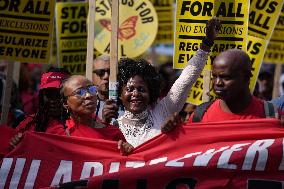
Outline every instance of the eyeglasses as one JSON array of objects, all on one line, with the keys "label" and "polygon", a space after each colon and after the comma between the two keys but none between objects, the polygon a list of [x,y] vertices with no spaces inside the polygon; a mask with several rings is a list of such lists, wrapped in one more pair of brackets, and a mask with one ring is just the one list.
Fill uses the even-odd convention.
[{"label": "eyeglasses", "polygon": [[72,92],[70,95],[69,95],[65,97],[75,96],[79,97],[83,97],[85,96],[87,92],[93,96],[96,95],[97,91],[97,87],[93,85],[91,85],[85,88],[80,88]]},{"label": "eyeglasses", "polygon": [[95,69],[97,70],[93,70],[93,74],[94,73],[100,77],[103,77],[107,71],[108,75],[110,74],[110,69]]}]

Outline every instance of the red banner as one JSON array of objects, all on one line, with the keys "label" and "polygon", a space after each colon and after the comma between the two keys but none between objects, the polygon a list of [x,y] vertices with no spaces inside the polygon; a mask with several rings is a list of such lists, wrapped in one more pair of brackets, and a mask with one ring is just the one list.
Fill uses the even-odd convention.
[{"label": "red banner", "polygon": [[283,144],[284,130],[276,120],[250,120],[246,121],[239,121],[216,123],[188,125],[180,128],[168,135],[162,134],[140,146],[129,156],[121,156],[115,142],[101,140],[97,140],[33,133],[27,133],[17,148],[5,157],[1,163],[0,174],[0,188],[37,188],[54,186],[63,183],[62,188],[73,188],[130,189],[164,189],[185,188],[196,189],[213,188],[260,189],[265,188],[282,189],[284,185],[284,165]]},{"label": "red banner", "polygon": [[10,140],[16,133],[14,129],[9,127],[5,125],[0,125],[0,137],[1,135],[0,140],[0,160],[9,152],[10,148],[9,144]]}]

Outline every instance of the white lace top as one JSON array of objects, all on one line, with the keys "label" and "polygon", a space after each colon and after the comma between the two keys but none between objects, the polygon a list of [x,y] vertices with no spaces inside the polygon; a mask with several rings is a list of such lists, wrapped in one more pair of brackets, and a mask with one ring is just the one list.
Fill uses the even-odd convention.
[{"label": "white lace top", "polygon": [[193,57],[191,58],[179,77],[175,82],[166,96],[153,107],[149,107],[143,112],[139,114],[132,114],[131,112],[127,111],[118,119],[119,127],[125,138],[132,146],[136,147],[141,144],[154,137],[161,133],[161,126],[167,117],[168,117],[174,113],[180,111],[186,101],[189,92],[193,84],[194,84],[201,73],[208,58],[209,53],[199,49]]}]

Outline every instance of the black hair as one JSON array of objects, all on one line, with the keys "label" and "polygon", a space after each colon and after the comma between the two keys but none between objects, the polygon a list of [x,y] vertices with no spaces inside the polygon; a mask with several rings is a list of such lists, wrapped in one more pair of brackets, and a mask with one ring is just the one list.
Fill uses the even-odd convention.
[{"label": "black hair", "polygon": [[[68,120],[70,116],[70,113],[72,112],[68,112],[68,111],[64,106],[66,103],[67,105],[67,98],[64,94],[64,84],[68,81],[71,76],[69,77],[68,77],[61,81],[60,90],[60,96],[61,108],[61,112],[60,119],[63,126],[66,131],[67,126],[66,125],[66,120]],[[68,135],[70,135],[69,130],[67,134]]]},{"label": "black hair", "polygon": [[273,78],[273,74],[271,72],[267,71],[263,71],[259,73],[258,78],[258,79],[262,81],[263,80],[272,80]]},{"label": "black hair", "polygon": [[128,80],[133,77],[137,75],[141,76],[147,85],[149,90],[149,94],[150,100],[149,104],[151,105],[156,102],[160,95],[160,92],[161,80],[160,76],[154,67],[144,59],[139,59],[123,58],[119,60],[118,73],[118,95],[120,98],[122,91],[122,87],[127,84]]}]

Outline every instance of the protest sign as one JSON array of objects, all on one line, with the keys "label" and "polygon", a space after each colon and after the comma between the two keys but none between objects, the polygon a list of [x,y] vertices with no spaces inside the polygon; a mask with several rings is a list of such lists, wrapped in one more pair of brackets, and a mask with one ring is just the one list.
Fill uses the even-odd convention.
[{"label": "protest sign", "polygon": [[[184,1],[177,1],[176,16],[175,42],[174,59],[174,68],[183,69],[189,60],[195,53],[197,51],[202,40],[205,36],[206,26],[207,21],[214,16],[218,17],[222,23],[222,27],[216,40],[214,45],[212,46],[210,55],[206,64],[205,69],[210,70],[214,59],[219,53],[228,49],[235,48],[246,51],[247,41],[248,13],[249,15],[248,2],[243,0],[222,0],[218,1],[208,0],[196,1],[198,0],[188,1],[182,0]],[[202,80],[203,74],[201,75],[193,86],[187,101],[193,104],[198,104],[202,103],[202,94],[203,84]]]},{"label": "protest sign", "polygon": [[[127,1],[123,0],[119,0],[119,18],[118,39],[119,37],[118,46],[118,57],[136,57],[140,55],[146,51],[150,47],[154,40],[156,36],[158,27],[158,20],[156,12],[153,6],[149,0],[129,0]],[[110,54],[111,24],[111,7],[109,1],[102,1],[96,0],[96,19],[98,20],[95,24],[95,35],[94,46],[100,53],[105,54]]]},{"label": "protest sign", "polygon": [[155,43],[159,44],[164,43],[162,44],[169,43],[173,43],[173,37],[174,25],[173,4],[173,0],[151,0],[154,6],[158,16],[158,32],[155,41]]},{"label": "protest sign", "polygon": [[274,40],[270,40],[270,44],[269,42],[265,55],[264,60],[266,63],[270,63],[283,64],[284,62],[284,40],[280,40],[278,41]]},{"label": "protest sign", "polygon": [[49,63],[50,60],[53,30],[54,8],[55,0],[32,0],[28,1],[12,0],[4,0],[6,1],[1,1],[0,6],[0,59],[18,61],[24,62],[45,63]]},{"label": "protest sign", "polygon": [[265,54],[264,61],[268,63],[272,63],[283,64],[284,62],[284,38],[283,40],[284,32],[284,6],[278,18],[278,20],[269,43]]},{"label": "protest sign", "polygon": [[273,31],[278,18],[280,11],[281,13],[281,9],[283,2],[283,0],[276,0],[278,1],[272,0],[251,0],[250,3],[249,24],[248,28],[249,30],[249,35],[258,37],[263,39],[270,40]]},{"label": "protest sign", "polygon": [[252,76],[250,80],[250,84],[249,86],[251,93],[253,93],[258,76],[262,63],[263,59],[266,49],[268,41],[263,39],[251,36],[248,36],[248,41],[247,52],[251,60],[252,66]]},{"label": "protest sign", "polygon": [[[283,187],[284,169],[283,141],[284,131],[278,120],[266,119],[258,120],[238,120],[229,122],[209,123],[201,123],[180,127],[167,135],[163,134],[154,138],[135,149],[132,155],[126,156],[121,156],[117,148],[117,142],[82,138],[52,135],[40,133],[27,132],[22,141],[15,150],[6,156],[0,164],[0,173],[1,177],[0,188],[37,188],[53,186],[63,183],[75,181],[62,186],[62,188],[73,188],[77,187],[97,189],[124,188],[159,189],[178,188],[182,186],[193,189],[215,188],[248,189],[257,188],[265,183],[266,188],[279,189]],[[4,133],[1,127],[0,132]]]},{"label": "protest sign", "polygon": [[[56,3],[56,14],[57,36],[58,58],[61,66],[66,69],[73,74],[85,74],[86,68],[87,41],[87,27],[88,5],[86,2],[72,2],[66,3]],[[100,53],[94,51],[94,58]]]}]

